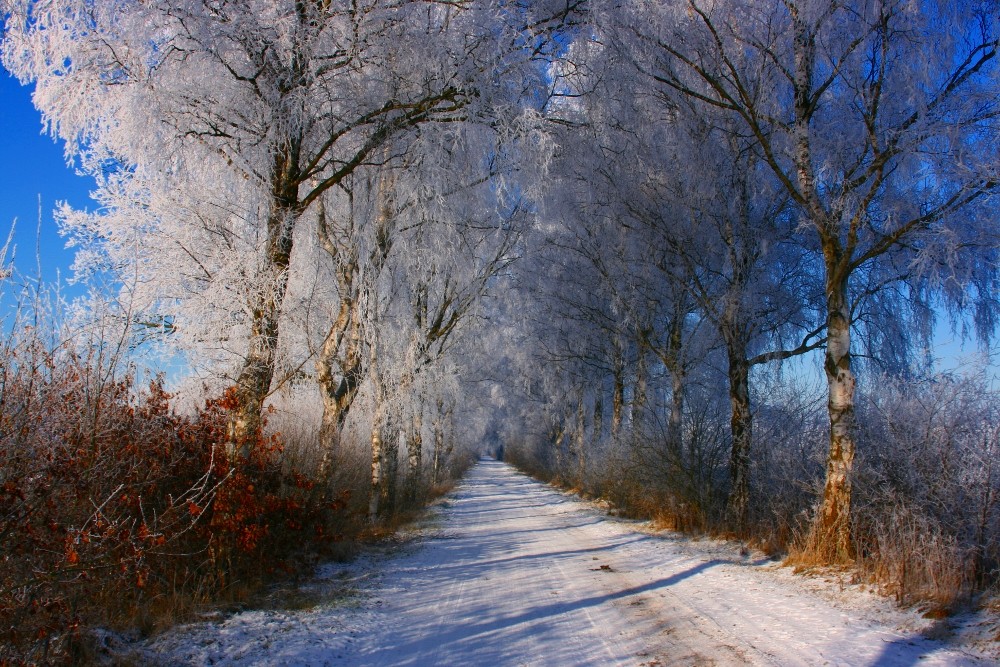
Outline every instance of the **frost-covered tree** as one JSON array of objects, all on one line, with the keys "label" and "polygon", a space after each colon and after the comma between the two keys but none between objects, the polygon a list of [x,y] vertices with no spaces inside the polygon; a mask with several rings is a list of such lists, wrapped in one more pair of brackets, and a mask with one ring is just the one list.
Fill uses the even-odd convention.
[{"label": "frost-covered tree", "polygon": [[[467,123],[464,130],[449,125],[450,145],[411,147],[406,155],[375,168],[364,169],[365,176],[344,184],[340,213],[324,204],[319,212],[317,227],[321,245],[333,261],[335,318],[315,360],[324,404],[324,416],[320,435],[326,457],[333,452],[351,406],[365,378],[366,358],[364,351],[365,330],[371,328],[364,313],[375,289],[390,290],[396,300],[389,326],[405,333],[405,354],[399,358],[404,367],[392,371],[400,382],[408,383],[445,354],[455,334],[474,313],[492,278],[515,258],[512,251],[528,215],[518,203],[505,203],[501,194],[511,188],[510,173],[501,174],[497,168],[496,143],[484,145],[467,135],[484,133],[495,142],[494,132]],[[455,178],[448,180],[426,178],[426,165],[448,165]],[[416,440],[412,449],[417,462],[420,458]]]},{"label": "frost-covered tree", "polygon": [[65,216],[81,243],[91,242],[115,269],[131,264],[150,295],[147,306],[167,320],[193,302],[224,313],[196,311],[174,324],[201,318],[230,324],[225,352],[235,355],[236,407],[231,424],[231,443],[242,441],[258,427],[261,406],[273,383],[285,295],[295,271],[296,232],[322,200],[368,163],[383,161],[385,150],[402,151],[422,124],[461,122],[470,117],[518,118],[518,97],[533,88],[538,72],[530,60],[554,48],[553,30],[569,16],[577,3],[461,3],[425,1],[231,0],[210,3],[178,0],[102,2],[97,0],[11,1],[4,43],[4,63],[24,80],[36,82],[35,101],[51,130],[67,141],[67,149],[90,173],[109,176],[99,184],[107,210],[90,217]]},{"label": "frost-covered tree", "polygon": [[[646,197],[631,197],[629,207],[645,213],[640,217],[655,227],[658,241],[673,250],[673,270],[703,316],[711,325],[724,352],[730,408],[730,486],[727,508],[737,530],[745,529],[750,507],[750,460],[753,443],[753,407],[751,403],[751,370],[760,365],[783,360],[812,351],[822,345],[821,291],[813,264],[793,236],[799,221],[769,174],[738,134],[724,124],[724,119],[706,117],[685,105],[677,108],[673,147],[660,154],[686,168],[673,171],[670,178],[645,183]],[[668,218],[656,212],[670,201],[673,213]]]},{"label": "frost-covered tree", "polygon": [[[587,231],[561,243],[567,253],[585,254],[608,291],[606,318],[628,329],[671,379],[670,406],[665,433],[673,457],[680,465],[686,377],[704,359],[706,348],[716,344],[725,349],[731,409],[730,508],[738,525],[745,522],[749,496],[749,459],[752,436],[750,368],[806,352],[821,343],[813,278],[802,249],[791,243],[798,220],[766,165],[755,157],[752,144],[727,117],[660,94],[641,67],[635,45],[614,38],[615,32],[599,22],[588,40],[574,43],[560,79],[567,100],[553,105],[559,120],[573,128],[560,153],[568,175],[557,210],[570,212],[570,229]],[[602,299],[592,287],[588,297]]]},{"label": "frost-covered tree", "polygon": [[[802,216],[801,243],[822,256],[827,334],[825,368],[829,391],[830,442],[825,489],[811,539],[811,550],[824,561],[843,561],[853,557],[850,535],[851,476],[856,444],[854,411],[855,371],[852,361],[852,325],[857,327],[860,303],[892,283],[910,279],[911,295],[922,300],[935,293],[957,308],[972,306],[979,334],[992,334],[996,302],[994,268],[977,251],[988,245],[990,216],[984,209],[997,185],[995,68],[997,15],[993,6],[972,2],[835,2],[828,0],[721,3],[692,1],[607,9],[623,28],[619,38],[633,42],[640,66],[664,95],[677,95],[730,115],[754,142],[759,159],[766,163]],[[927,334],[928,326],[911,333]]]},{"label": "frost-covered tree", "polygon": [[[516,245],[529,216],[517,202],[506,206],[496,198],[497,183],[483,177],[455,191],[429,209],[407,205],[408,185],[419,169],[397,173],[393,178],[393,194],[379,187],[382,217],[375,229],[383,231],[374,248],[381,258],[368,264],[368,268],[381,267],[372,284],[363,286],[362,308],[356,312],[362,344],[379,352],[362,357],[353,370],[361,375],[371,374],[376,413],[384,415],[382,422],[372,424],[373,488],[383,490],[372,511],[393,501],[396,483],[395,460],[401,436],[405,442],[408,462],[406,473],[408,498],[412,499],[423,480],[423,414],[431,408],[441,411],[448,394],[429,382],[440,364],[454,368],[453,348],[482,325],[479,315],[493,282],[516,258]],[[434,433],[435,459],[441,464],[440,436]]]},{"label": "frost-covered tree", "polygon": [[[36,103],[71,149],[85,153],[85,165],[95,171],[114,161],[129,180],[142,175],[146,206],[170,243],[191,221],[163,196],[167,178],[175,169],[214,183],[218,177],[204,168],[235,173],[251,184],[236,212],[247,216],[257,257],[242,260],[258,270],[242,285],[247,342],[236,378],[238,407],[234,415],[231,438],[238,443],[256,428],[262,403],[271,385],[282,304],[286,289],[297,222],[312,203],[368,159],[389,139],[431,117],[452,117],[464,104],[463,79],[451,60],[419,52],[444,20],[418,13],[423,3],[389,8],[377,4],[246,2],[204,3],[173,2],[145,3],[52,2],[28,4],[14,13],[8,27],[7,62],[24,77],[37,80]],[[426,71],[404,72],[402,62],[420,63]],[[412,25],[424,39],[407,38]]]}]

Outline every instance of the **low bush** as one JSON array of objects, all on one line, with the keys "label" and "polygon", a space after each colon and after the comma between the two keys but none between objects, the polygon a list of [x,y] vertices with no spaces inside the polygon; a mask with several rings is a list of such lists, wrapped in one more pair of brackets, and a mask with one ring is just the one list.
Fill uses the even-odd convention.
[{"label": "low bush", "polygon": [[281,466],[281,438],[257,436],[246,459],[229,460],[223,445],[232,392],[208,401],[192,416],[177,415],[158,377],[139,390],[132,370],[117,374],[101,361],[99,345],[86,355],[61,344],[48,345],[28,328],[6,335],[0,366],[0,664],[77,662],[86,659],[90,628],[96,625],[151,630],[170,623],[206,603],[245,595],[262,580],[293,571],[303,553],[319,553],[356,532],[346,508],[350,495]]},{"label": "low bush", "polygon": [[941,375],[904,384],[885,382],[879,394],[866,396],[860,411],[864,446],[855,483],[855,534],[860,569],[904,602],[928,601],[942,608],[951,608],[996,585],[1000,577],[1000,398],[983,378]]}]

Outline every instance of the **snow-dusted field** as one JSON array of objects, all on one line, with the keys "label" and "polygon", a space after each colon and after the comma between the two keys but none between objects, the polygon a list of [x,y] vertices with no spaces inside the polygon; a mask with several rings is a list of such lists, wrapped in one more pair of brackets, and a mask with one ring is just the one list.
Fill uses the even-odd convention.
[{"label": "snow-dusted field", "polygon": [[595,507],[525,477],[504,464],[484,459],[440,506],[433,524],[394,554],[369,555],[351,564],[327,566],[312,586],[315,592],[354,590],[307,609],[256,611],[177,629],[135,650],[138,661],[198,665],[520,665],[861,665],[881,666],[995,664],[989,660],[922,637],[916,630],[919,616],[893,610],[887,602],[819,580],[807,580],[764,560],[742,559],[734,546],[718,542],[695,542],[651,533],[641,525],[607,518]]}]

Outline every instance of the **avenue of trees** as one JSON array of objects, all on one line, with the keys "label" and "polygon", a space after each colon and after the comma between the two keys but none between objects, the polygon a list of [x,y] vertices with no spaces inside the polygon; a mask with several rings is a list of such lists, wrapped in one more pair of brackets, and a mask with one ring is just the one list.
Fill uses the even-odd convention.
[{"label": "avenue of trees", "polygon": [[[36,287],[22,292],[15,315],[4,316],[6,354],[0,379],[0,536],[4,563],[42,538],[22,526],[54,520],[62,542],[31,589],[0,583],[0,599],[11,614],[78,575],[82,546],[121,497],[121,571],[145,581],[158,572],[135,549],[174,542],[203,551],[220,581],[283,520],[291,532],[310,525],[323,542],[356,515],[369,527],[421,502],[484,450],[675,527],[731,535],[814,564],[855,564],[900,594],[950,603],[995,583],[1000,562],[1000,419],[987,375],[936,374],[926,352],[941,328],[989,349],[1000,312],[998,7],[990,1],[768,0],[762,2],[562,0],[1,0],[3,65],[34,90],[44,126],[96,185],[92,210],[58,209],[57,218],[76,255],[76,277],[94,288],[64,319]],[[55,508],[30,494],[85,452],[93,459],[60,483],[88,489],[76,516],[48,521]],[[145,421],[132,434],[169,430],[180,439],[164,450],[135,441],[131,468],[115,452],[114,411]],[[138,391],[138,363],[182,359],[172,404],[161,379]],[[51,419],[50,402],[62,411],[48,436],[28,435],[29,424]],[[0,266],[6,295],[16,294],[17,270]],[[154,449],[159,479],[136,478]],[[70,427],[73,404],[88,427]]]}]

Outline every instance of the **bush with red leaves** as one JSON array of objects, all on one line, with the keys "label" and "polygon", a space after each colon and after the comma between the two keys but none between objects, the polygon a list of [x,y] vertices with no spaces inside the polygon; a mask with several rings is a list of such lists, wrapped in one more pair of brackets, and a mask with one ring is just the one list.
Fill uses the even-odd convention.
[{"label": "bush with red leaves", "polygon": [[138,391],[130,374],[121,379],[108,379],[90,359],[47,349],[35,340],[21,347],[9,346],[0,366],[0,662],[57,662],[78,660],[83,631],[94,624],[126,624],[148,602],[195,589],[204,600],[232,582],[284,569],[293,549],[324,542],[344,505],[344,497],[331,502],[309,478],[281,471],[279,439],[257,436],[244,460],[228,461],[224,448],[227,412],[232,406],[232,392],[209,402],[193,418],[175,414],[159,379]]}]

